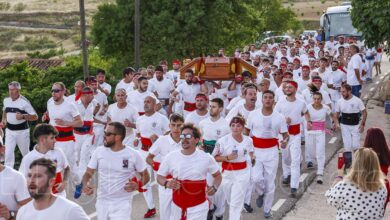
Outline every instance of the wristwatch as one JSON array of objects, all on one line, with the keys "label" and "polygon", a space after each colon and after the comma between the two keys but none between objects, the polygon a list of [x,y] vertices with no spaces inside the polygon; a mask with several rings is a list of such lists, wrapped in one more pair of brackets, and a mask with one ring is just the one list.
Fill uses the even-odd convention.
[{"label": "wristwatch", "polygon": [[14,220],[16,216],[15,212],[13,211],[9,211],[10,218],[8,219],[13,220]]}]

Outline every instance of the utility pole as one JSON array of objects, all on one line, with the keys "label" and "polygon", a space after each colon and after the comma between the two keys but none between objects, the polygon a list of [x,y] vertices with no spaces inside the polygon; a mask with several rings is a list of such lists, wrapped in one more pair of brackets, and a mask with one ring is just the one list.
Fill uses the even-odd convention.
[{"label": "utility pole", "polygon": [[80,16],[80,22],[81,38],[82,50],[83,68],[84,78],[85,80],[88,76],[89,77],[88,65],[87,48],[86,34],[86,30],[85,13],[84,0],[79,0]]},{"label": "utility pole", "polygon": [[134,25],[134,49],[135,67],[137,71],[140,66],[140,0],[135,0],[135,4]]}]

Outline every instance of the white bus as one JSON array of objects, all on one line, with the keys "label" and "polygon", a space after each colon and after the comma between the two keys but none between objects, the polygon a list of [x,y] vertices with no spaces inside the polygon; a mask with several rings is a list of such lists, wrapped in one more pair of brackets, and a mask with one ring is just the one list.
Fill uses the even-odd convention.
[{"label": "white bus", "polygon": [[350,12],[352,8],[351,4],[349,2],[345,2],[340,6],[336,6],[327,8],[326,12],[321,16],[320,21],[321,28],[324,30],[325,38],[327,41],[329,38],[329,36],[334,36],[337,40],[337,36],[343,35],[347,37],[353,36],[361,39],[362,34],[353,27]]}]

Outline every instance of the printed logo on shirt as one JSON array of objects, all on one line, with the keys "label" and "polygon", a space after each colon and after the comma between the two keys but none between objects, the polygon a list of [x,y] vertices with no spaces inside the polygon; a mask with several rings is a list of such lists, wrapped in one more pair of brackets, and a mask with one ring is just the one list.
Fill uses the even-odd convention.
[{"label": "printed logo on shirt", "polygon": [[154,123],[153,121],[152,126],[154,129],[157,125],[157,123],[155,122]]},{"label": "printed logo on shirt", "polygon": [[53,161],[57,166],[58,163],[57,159],[54,159]]},{"label": "printed logo on shirt", "polygon": [[217,129],[216,132],[218,136],[221,135],[221,130]]},{"label": "printed logo on shirt", "polygon": [[128,159],[123,159],[122,164],[123,162],[122,167],[124,168],[128,168],[129,163]]}]

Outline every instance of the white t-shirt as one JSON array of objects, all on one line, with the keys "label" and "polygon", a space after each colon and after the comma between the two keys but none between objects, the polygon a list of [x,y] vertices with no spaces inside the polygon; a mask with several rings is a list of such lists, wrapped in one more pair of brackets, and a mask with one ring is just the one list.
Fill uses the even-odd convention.
[{"label": "white t-shirt", "polygon": [[360,85],[360,84],[355,74],[355,69],[357,69],[360,71],[362,63],[362,60],[358,53],[352,56],[348,64],[347,71],[347,84],[351,85],[352,86]]},{"label": "white t-shirt", "polygon": [[178,85],[178,86],[175,91],[176,91],[182,95],[183,101],[191,103],[195,103],[195,98],[198,93],[200,93],[201,90],[200,85],[199,83],[190,85],[185,82]]},{"label": "white t-shirt", "polygon": [[102,146],[95,150],[89,162],[88,167],[92,169],[97,169],[98,177],[97,200],[101,200],[113,202],[129,202],[133,195],[132,191],[127,193],[124,189],[125,184],[136,175],[137,172],[143,172],[146,168],[146,162],[142,158],[138,151],[135,150],[128,146],[121,150],[116,152],[113,151],[109,148]]},{"label": "white t-shirt", "polygon": [[149,96],[154,98],[155,100],[156,98],[156,104],[160,103],[156,96],[151,92],[149,91],[147,91],[140,93],[139,90],[134,90],[134,91],[127,93],[127,103],[131,105],[136,109],[138,113],[143,112],[145,112],[144,107],[144,102],[145,98]]},{"label": "white t-shirt", "polygon": [[30,198],[30,194],[29,194],[26,180],[24,176],[19,172],[7,166],[0,172],[0,203],[4,205],[11,211],[18,211],[18,205],[17,203],[26,199]]},{"label": "white t-shirt", "polygon": [[109,96],[110,94],[112,89],[111,85],[105,82],[104,81],[101,85],[100,83],[101,88],[106,91],[109,92]]},{"label": "white t-shirt", "polygon": [[[331,114],[331,109],[326,105],[322,105],[322,108],[317,110],[317,109],[314,108],[312,104],[308,104],[310,105],[307,105],[307,112],[308,112],[310,116],[310,120],[313,122],[325,122],[326,120],[326,116]],[[322,131],[311,130],[306,132],[313,133],[318,133]]]},{"label": "white t-shirt", "polygon": [[306,103],[302,100],[296,98],[296,100],[292,102],[288,101],[287,98],[282,98],[284,99],[279,100],[275,106],[274,110],[278,112],[284,116],[285,117],[289,117],[291,120],[291,125],[294,125],[299,124],[302,122],[303,114],[307,111],[306,107]]},{"label": "white t-shirt", "polygon": [[180,76],[180,72],[179,70],[175,71],[176,70],[171,70],[167,72],[165,76],[167,78],[173,82],[176,81],[178,81]]},{"label": "white t-shirt", "polygon": [[76,102],[76,106],[78,110],[83,121],[93,121],[94,115],[93,115],[96,105],[97,107],[97,102],[94,98],[88,105],[86,109],[85,107],[81,100],[79,100]]},{"label": "white t-shirt", "polygon": [[132,82],[128,83],[124,82],[123,78],[116,86],[115,90],[121,89],[125,89],[127,93],[128,93],[134,90],[134,83]]},{"label": "white t-shirt", "polygon": [[287,131],[287,126],[285,118],[279,113],[275,111],[270,115],[268,116],[264,116],[261,109],[256,109],[258,110],[253,111],[250,113],[248,118],[246,128],[250,129],[250,135],[259,138],[263,138],[267,139],[278,138],[279,134],[282,133],[286,133]]},{"label": "white t-shirt", "polygon": [[[337,71],[332,71],[331,77],[332,79],[332,83],[334,88],[341,88],[342,82],[345,82],[346,80],[346,74],[340,70],[335,70]],[[331,96],[331,98],[334,102],[335,101],[339,100],[341,98],[340,93],[340,92],[334,89],[328,89],[329,92]]]},{"label": "white t-shirt", "polygon": [[[252,111],[248,111],[245,107],[245,104],[240,104],[242,105],[238,105],[231,110],[229,112],[227,116],[226,115],[226,119],[230,124],[230,122],[233,117],[239,115],[237,114],[241,114],[241,116],[242,116],[246,119],[247,119],[249,114]],[[257,109],[256,105],[255,108],[256,109]]]},{"label": "white t-shirt", "polygon": [[19,168],[19,172],[25,176],[27,179],[29,168],[30,166],[33,161],[39,159],[44,158],[52,160],[57,166],[56,169],[56,173],[63,172],[69,165],[68,161],[63,151],[59,148],[55,148],[52,150],[50,150],[44,154],[41,153],[36,150],[36,145],[33,150],[23,157],[21,164]]},{"label": "white t-shirt", "polygon": [[55,123],[55,119],[61,119],[64,121],[71,122],[75,119],[73,118],[80,115],[80,114],[76,106],[71,102],[66,99],[64,99],[64,100],[61,104],[57,105],[54,101],[48,101],[47,105],[47,109],[49,114],[50,120],[50,124],[54,126],[63,127],[65,126],[60,126]]},{"label": "white t-shirt", "polygon": [[[139,115],[136,109],[132,107],[128,102],[126,106],[126,107],[122,109],[118,108],[117,103],[113,103],[108,107],[107,116],[108,117],[111,119],[111,122],[117,122],[124,123],[124,122],[127,118],[130,122],[135,123]],[[126,127],[126,136],[132,135],[134,132],[133,133],[133,128],[130,127]]]},{"label": "white t-shirt", "polygon": [[94,98],[100,106],[99,111],[96,113],[95,118],[101,121],[106,122],[107,122],[107,114],[101,115],[99,114],[103,111],[104,107],[104,106],[108,105],[108,103],[107,96],[102,92],[98,91],[97,94],[94,94]]},{"label": "white t-shirt", "polygon": [[56,201],[49,207],[43,210],[37,210],[34,206],[34,199],[19,209],[16,219],[19,220],[24,220],[28,219],[41,220],[53,219],[58,220],[67,220],[71,219],[74,220],[88,220],[89,218],[83,209],[77,204],[71,201],[56,195]]},{"label": "white t-shirt", "polygon": [[3,102],[3,112],[6,112],[6,116],[7,122],[14,125],[23,123],[26,121],[24,120],[17,120],[16,117],[16,112],[18,112],[22,114],[36,115],[36,112],[31,104],[25,97],[20,95],[19,98],[18,98],[14,101],[9,97],[5,98]]},{"label": "white t-shirt", "polygon": [[199,125],[200,121],[201,121],[205,119],[210,117],[208,111],[204,116],[200,116],[197,112],[196,110],[191,112],[186,116],[185,121],[185,123],[192,123],[196,126],[199,127]]},{"label": "white t-shirt", "polygon": [[148,91],[155,92],[157,92],[159,100],[160,99],[168,99],[171,91],[173,91],[175,88],[173,82],[169,79],[165,78],[164,77],[162,81],[158,81],[157,78],[153,78],[149,80],[149,82]]},{"label": "white t-shirt", "polygon": [[229,104],[227,104],[229,105],[225,108],[230,111],[232,109],[236,106],[237,106],[237,104],[240,100],[244,100],[245,102],[245,100],[242,96],[238,96],[230,100]]},{"label": "white t-shirt", "polygon": [[210,119],[212,118],[207,118],[203,120],[199,123],[199,127],[202,132],[202,138],[205,140],[217,140],[231,132],[230,129],[229,122],[225,119],[221,117],[216,121],[215,122]]},{"label": "white t-shirt", "polygon": [[[176,150],[180,150],[181,148],[181,142],[179,141],[178,143],[173,140],[170,134],[166,135],[159,136],[159,137],[153,144],[151,148],[149,149],[149,153],[154,155],[156,156],[154,160],[154,161],[161,162],[165,157],[167,155],[171,152]],[[157,159],[158,156],[158,161]]]},{"label": "white t-shirt", "polygon": [[136,121],[136,127],[137,133],[138,133],[143,137],[148,138],[153,135],[158,135],[156,136],[164,135],[169,129],[169,120],[163,115],[157,112],[156,112],[151,116],[143,115],[139,117]]},{"label": "white t-shirt", "polygon": [[365,108],[363,101],[359,98],[355,96],[351,96],[353,97],[348,100],[346,100],[343,98],[339,99],[337,103],[336,104],[336,112],[347,113],[358,113],[364,110]]},{"label": "white t-shirt", "polygon": [[237,158],[233,160],[229,160],[229,162],[235,163],[247,161],[249,153],[254,151],[253,141],[250,137],[243,135],[243,139],[241,143],[235,140],[232,136],[232,134],[227,134],[218,140],[212,154],[214,157],[218,155],[221,156],[226,156],[230,155],[233,151],[233,150],[237,150]]},{"label": "white t-shirt", "polygon": [[[308,88],[303,91],[302,90],[302,95],[306,104],[310,104],[313,103],[313,96],[309,88]],[[328,92],[324,91],[325,90],[321,89],[319,91],[322,95],[322,102],[320,103],[328,105],[331,104],[331,100]]]}]

